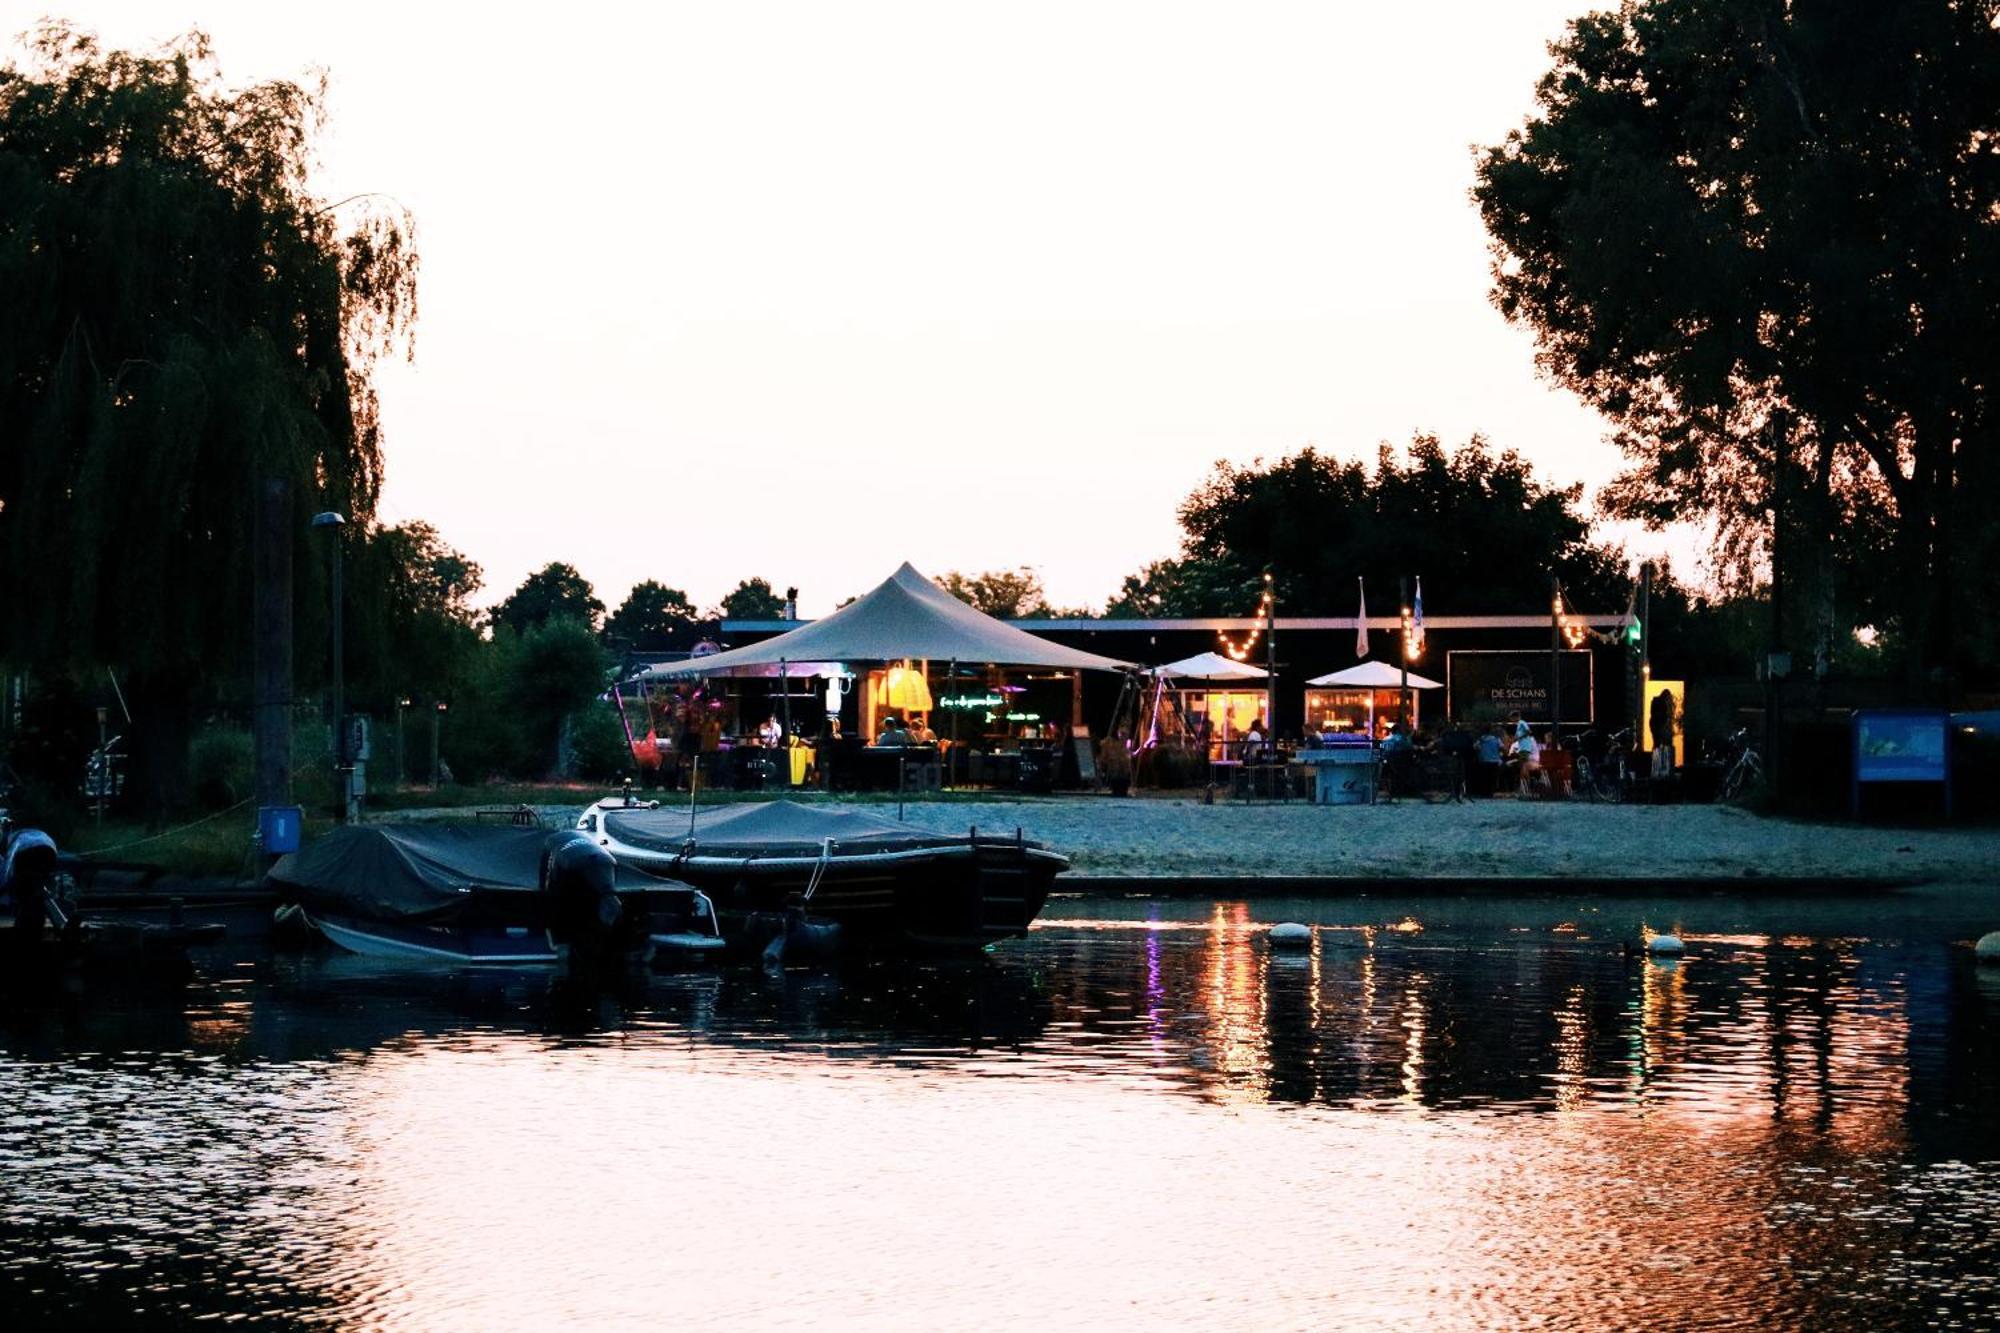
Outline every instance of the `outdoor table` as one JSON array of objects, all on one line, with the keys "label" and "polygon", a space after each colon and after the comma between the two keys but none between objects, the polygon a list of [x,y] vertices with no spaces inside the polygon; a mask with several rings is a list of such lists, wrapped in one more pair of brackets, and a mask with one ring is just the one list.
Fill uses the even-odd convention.
[{"label": "outdoor table", "polygon": [[1315,804],[1370,804],[1374,802],[1376,782],[1376,751],[1372,743],[1362,741],[1358,743],[1337,744],[1314,750],[1300,751],[1297,761],[1315,768]]}]

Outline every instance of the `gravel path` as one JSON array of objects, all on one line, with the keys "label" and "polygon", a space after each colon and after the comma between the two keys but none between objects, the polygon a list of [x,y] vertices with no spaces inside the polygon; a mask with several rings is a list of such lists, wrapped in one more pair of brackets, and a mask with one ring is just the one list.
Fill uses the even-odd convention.
[{"label": "gravel path", "polygon": [[[904,819],[929,828],[1006,834],[1017,828],[1071,856],[1076,874],[1147,875],[1337,874],[1417,877],[1460,874],[1651,876],[1763,875],[1910,876],[1966,882],[2000,879],[2000,829],[1925,830],[1798,822],[1757,816],[1726,806],[1613,806],[1482,801],[1453,806],[1410,803],[1368,807],[1202,804],[1197,800],[1060,797],[1039,799],[911,803]],[[561,827],[574,820],[579,810],[548,808],[544,817]],[[867,808],[894,816],[894,804],[870,803]]]}]

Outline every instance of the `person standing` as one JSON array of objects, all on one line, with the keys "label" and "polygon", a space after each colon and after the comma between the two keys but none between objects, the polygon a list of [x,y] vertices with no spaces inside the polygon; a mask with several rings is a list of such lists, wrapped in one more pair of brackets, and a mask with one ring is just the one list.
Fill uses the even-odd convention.
[{"label": "person standing", "polygon": [[1518,794],[1524,798],[1530,795],[1534,779],[1542,775],[1543,771],[1540,761],[1540,748],[1528,723],[1524,721],[1517,724],[1512,754],[1518,765]]},{"label": "person standing", "polygon": [[1654,696],[1649,709],[1649,724],[1653,743],[1652,774],[1655,778],[1671,777],[1674,771],[1674,731],[1677,712],[1673,693],[1663,688]]}]

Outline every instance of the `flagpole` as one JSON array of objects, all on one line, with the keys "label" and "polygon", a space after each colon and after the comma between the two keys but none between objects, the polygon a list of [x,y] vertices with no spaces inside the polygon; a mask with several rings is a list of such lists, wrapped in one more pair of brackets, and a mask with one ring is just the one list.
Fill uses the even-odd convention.
[{"label": "flagpole", "polygon": [[1266,721],[1264,743],[1275,755],[1276,714],[1275,623],[1275,595],[1271,572],[1267,570],[1265,574],[1266,592],[1267,696]]},{"label": "flagpole", "polygon": [[1409,578],[1404,575],[1400,585],[1402,632],[1402,640],[1399,661],[1401,673],[1399,692],[1399,724],[1405,727],[1406,735],[1409,734],[1409,699],[1408,666],[1411,626],[1411,616]]}]

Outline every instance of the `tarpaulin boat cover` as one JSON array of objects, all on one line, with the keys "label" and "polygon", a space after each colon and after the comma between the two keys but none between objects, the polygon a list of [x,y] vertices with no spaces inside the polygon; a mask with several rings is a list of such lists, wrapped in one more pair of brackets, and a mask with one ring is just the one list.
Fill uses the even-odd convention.
[{"label": "tarpaulin boat cover", "polygon": [[1060,645],[978,612],[906,563],[874,590],[824,617],[757,644],[683,662],[659,664],[640,674],[646,679],[682,679],[731,674],[742,668],[784,665],[796,673],[812,663],[920,660],[1028,667],[1123,670],[1132,664]]},{"label": "tarpaulin boat cover", "polygon": [[[948,846],[966,841],[966,835],[941,833],[850,807],[809,806],[785,800],[718,806],[695,814],[692,834],[697,856],[783,856],[818,855],[824,838],[836,839],[838,852]],[[627,811],[614,808],[600,812],[605,831],[630,846],[666,853],[679,853],[690,838],[689,814],[667,808]]]},{"label": "tarpaulin boat cover", "polygon": [[[438,824],[345,826],[278,860],[269,878],[280,887],[292,889],[307,906],[332,907],[373,921],[444,916],[464,906],[473,894],[485,892],[538,892],[542,851],[554,834],[539,828],[488,828]],[[619,890],[678,886],[621,865],[617,881]]]}]

